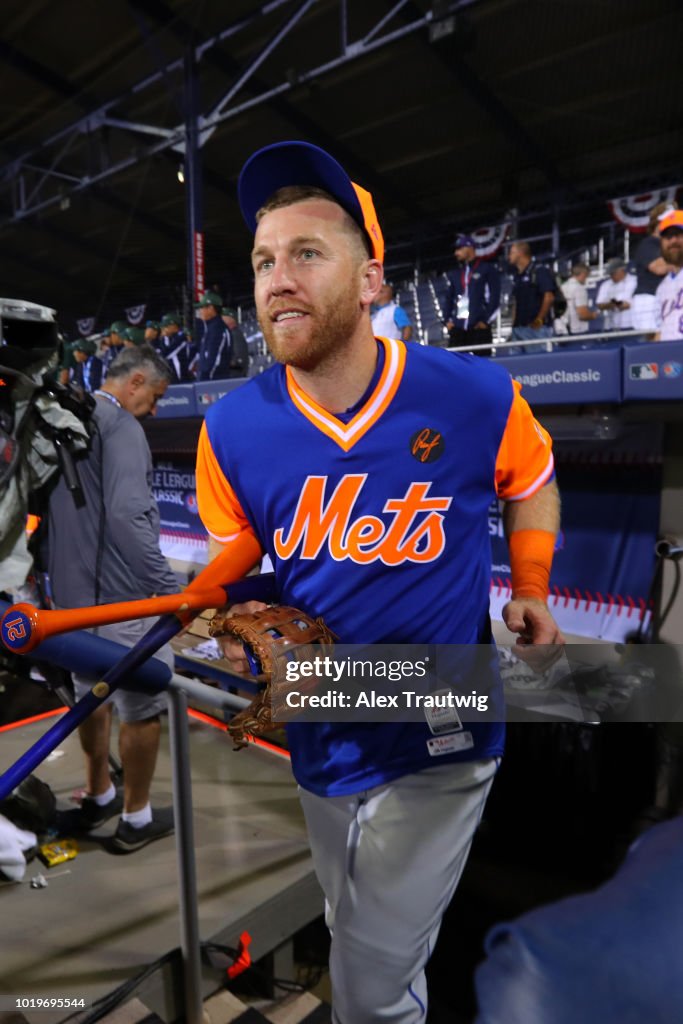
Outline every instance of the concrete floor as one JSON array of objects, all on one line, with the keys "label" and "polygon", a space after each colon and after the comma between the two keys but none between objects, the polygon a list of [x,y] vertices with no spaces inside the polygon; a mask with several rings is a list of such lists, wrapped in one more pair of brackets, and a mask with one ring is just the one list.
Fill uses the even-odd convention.
[{"label": "concrete floor", "polygon": [[[28,865],[23,883],[0,886],[0,1011],[13,1009],[12,996],[78,996],[90,1003],[110,991],[161,955],[180,945],[176,852],[173,836],[158,841],[133,854],[118,856],[108,853],[95,837],[82,840],[77,858],[48,870],[37,860]],[[200,933],[202,940],[212,939],[234,947],[244,927],[253,935],[252,953],[254,960],[273,949],[322,911],[322,896],[313,875],[304,824],[287,759],[253,748],[235,753],[221,731],[193,719],[190,724],[190,740]],[[49,783],[62,807],[68,807],[83,781],[79,742],[71,735],[37,770],[38,777]],[[4,770],[45,731],[52,719],[2,733],[0,770]],[[171,804],[171,767],[165,730],[153,790],[153,805],[164,806]],[[167,1019],[172,1019],[174,997],[160,981],[146,988],[145,1003]],[[64,1012],[24,1013],[31,1023],[56,1024],[68,1015]],[[220,973],[209,970],[204,980],[207,993],[220,986]],[[32,889],[28,882],[41,871],[49,883],[46,888]],[[98,832],[99,837],[109,835],[116,826],[115,818]]]}]

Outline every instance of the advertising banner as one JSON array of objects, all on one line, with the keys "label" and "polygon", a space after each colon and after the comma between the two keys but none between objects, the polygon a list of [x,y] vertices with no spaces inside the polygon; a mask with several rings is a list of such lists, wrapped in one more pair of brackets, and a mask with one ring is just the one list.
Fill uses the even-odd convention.
[{"label": "advertising banner", "polygon": [[[661,458],[657,451],[658,439],[651,436],[659,430],[655,425],[652,432],[639,428],[641,452],[628,448],[637,445],[635,437],[614,445],[601,443],[573,450],[557,445],[557,477],[562,499],[562,528],[558,538],[551,578],[550,608],[561,629],[577,635],[620,642],[647,625],[650,619],[649,596],[655,565],[655,548],[659,524],[661,479]],[[510,598],[510,570],[500,507],[495,502],[489,510],[489,527],[492,543],[491,613],[500,620],[502,607]]]},{"label": "advertising banner", "polygon": [[683,396],[683,340],[638,346],[628,346],[624,348],[623,383],[624,399],[630,401],[647,400],[673,400],[680,401]]},{"label": "advertising banner", "polygon": [[174,561],[205,564],[208,559],[208,537],[198,513],[196,494],[194,468],[186,464],[164,461],[155,466],[153,474],[153,490],[160,514],[160,544],[163,555]]},{"label": "advertising banner", "polygon": [[514,379],[522,384],[524,396],[533,407],[539,404],[569,404],[593,402],[619,402],[621,398],[621,352],[617,349],[592,349],[583,351],[564,351],[499,358],[495,361],[505,367]]}]

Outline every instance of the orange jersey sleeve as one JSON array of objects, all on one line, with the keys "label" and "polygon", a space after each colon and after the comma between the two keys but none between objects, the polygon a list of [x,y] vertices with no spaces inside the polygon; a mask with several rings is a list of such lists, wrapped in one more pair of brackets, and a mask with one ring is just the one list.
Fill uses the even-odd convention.
[{"label": "orange jersey sleeve", "polygon": [[203,523],[209,534],[220,543],[227,543],[234,540],[244,531],[251,531],[251,527],[234,491],[219,465],[209,439],[206,424],[202,424],[198,445],[196,469],[196,490],[199,513]]},{"label": "orange jersey sleeve", "polygon": [[498,497],[506,501],[519,501],[530,497],[554,477],[554,464],[550,434],[536,421],[527,402],[521,395],[521,383],[513,381],[514,395],[505,429],[496,460],[495,483]]}]

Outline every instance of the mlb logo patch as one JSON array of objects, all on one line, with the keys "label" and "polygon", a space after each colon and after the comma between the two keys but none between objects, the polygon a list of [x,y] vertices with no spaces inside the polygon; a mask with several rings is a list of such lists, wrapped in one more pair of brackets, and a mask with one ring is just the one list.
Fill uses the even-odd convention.
[{"label": "mlb logo patch", "polygon": [[645,364],[634,364],[629,367],[629,376],[631,380],[653,380],[658,378],[659,374],[659,367],[657,363],[649,363]]},{"label": "mlb logo patch", "polygon": [[664,364],[662,368],[664,376],[671,379],[680,377],[682,368],[680,363],[676,362],[668,362]]}]

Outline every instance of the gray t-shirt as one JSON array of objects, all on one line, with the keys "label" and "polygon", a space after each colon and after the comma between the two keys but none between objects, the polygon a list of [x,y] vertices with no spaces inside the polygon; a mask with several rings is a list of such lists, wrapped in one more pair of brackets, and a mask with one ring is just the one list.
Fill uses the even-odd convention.
[{"label": "gray t-shirt", "polygon": [[[94,415],[95,431],[88,454],[75,462],[86,501],[84,507],[77,509],[62,477],[49,498],[49,573],[54,601],[60,608],[94,604],[96,600],[96,576],[99,575],[99,603],[146,598],[154,594],[178,592],[178,583],[159,547],[159,513],[152,491],[152,458],[144,432],[135,417],[106,398],[98,397]],[[98,549],[101,549],[98,574]]]}]

